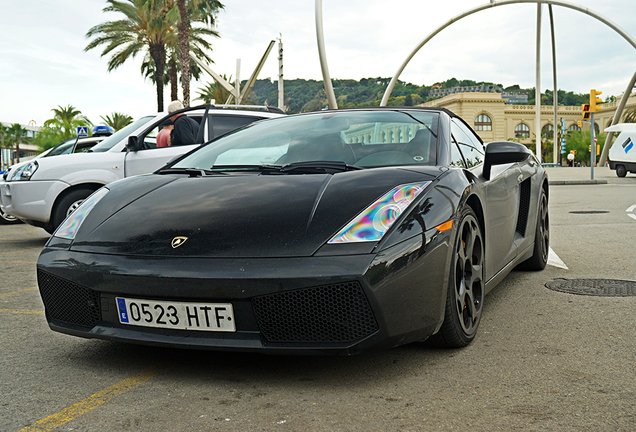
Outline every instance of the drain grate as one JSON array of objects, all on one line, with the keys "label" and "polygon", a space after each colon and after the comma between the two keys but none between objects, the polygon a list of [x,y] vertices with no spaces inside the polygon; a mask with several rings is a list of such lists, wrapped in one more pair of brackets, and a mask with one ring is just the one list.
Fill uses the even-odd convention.
[{"label": "drain grate", "polygon": [[556,279],[545,284],[546,288],[556,291],[566,293],[581,295],[612,297],[619,297],[636,296],[636,282],[620,280],[600,279]]},{"label": "drain grate", "polygon": [[591,210],[585,210],[581,211],[571,211],[568,213],[573,214],[602,214],[609,213],[609,211]]}]

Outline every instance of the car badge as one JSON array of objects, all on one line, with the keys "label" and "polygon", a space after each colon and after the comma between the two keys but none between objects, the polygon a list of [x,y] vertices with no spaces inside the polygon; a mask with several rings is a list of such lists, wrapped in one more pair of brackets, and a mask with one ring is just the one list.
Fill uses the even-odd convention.
[{"label": "car badge", "polygon": [[188,237],[180,236],[173,238],[171,244],[172,248],[175,249],[183,244],[187,241]]}]

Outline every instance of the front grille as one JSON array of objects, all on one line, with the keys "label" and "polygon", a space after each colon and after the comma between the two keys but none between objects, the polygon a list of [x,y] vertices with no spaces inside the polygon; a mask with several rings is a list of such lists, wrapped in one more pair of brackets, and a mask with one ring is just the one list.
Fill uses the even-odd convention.
[{"label": "front grille", "polygon": [[351,282],[296,290],[252,298],[252,303],[262,334],[269,342],[349,342],[361,339],[377,331],[379,327],[372,312],[371,307],[359,283]]},{"label": "front grille", "polygon": [[38,283],[40,291],[48,317],[51,319],[71,324],[87,327],[94,327],[101,318],[99,303],[99,294],[92,290],[42,271],[38,270]]},{"label": "front grille", "polygon": [[519,206],[518,219],[517,223],[516,230],[521,236],[525,236],[527,225],[530,202],[531,182],[531,178],[529,178],[520,183],[520,199]]}]

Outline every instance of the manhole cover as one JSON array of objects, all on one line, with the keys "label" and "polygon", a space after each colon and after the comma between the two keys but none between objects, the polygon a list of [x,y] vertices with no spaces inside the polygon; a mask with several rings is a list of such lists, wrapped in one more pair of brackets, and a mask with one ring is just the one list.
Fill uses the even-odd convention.
[{"label": "manhole cover", "polygon": [[617,297],[636,296],[636,282],[620,280],[598,279],[557,279],[550,282],[546,283],[546,287],[552,290],[560,292],[581,295],[612,297]]},{"label": "manhole cover", "polygon": [[575,214],[600,214],[609,213],[609,211],[590,210],[586,211],[571,211],[568,213]]}]

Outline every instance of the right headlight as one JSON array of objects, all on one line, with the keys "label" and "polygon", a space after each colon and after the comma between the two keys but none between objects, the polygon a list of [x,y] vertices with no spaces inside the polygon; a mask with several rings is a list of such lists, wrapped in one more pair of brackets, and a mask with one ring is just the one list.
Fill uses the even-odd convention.
[{"label": "right headlight", "polygon": [[84,200],[80,206],[71,213],[57,229],[52,236],[73,240],[81,225],[92,209],[109,191],[106,187],[102,187],[85,200]]},{"label": "right headlight", "polygon": [[8,179],[8,181],[25,181],[29,180],[36,171],[38,169],[39,165],[37,161],[33,161],[25,165],[16,169],[11,175]]}]

